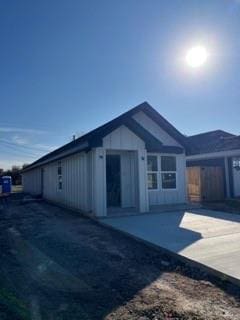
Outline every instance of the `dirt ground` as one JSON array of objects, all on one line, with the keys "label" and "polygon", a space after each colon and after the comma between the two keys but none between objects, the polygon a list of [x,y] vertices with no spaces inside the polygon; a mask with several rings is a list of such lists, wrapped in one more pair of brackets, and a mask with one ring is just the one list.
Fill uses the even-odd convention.
[{"label": "dirt ground", "polygon": [[185,267],[174,261],[165,254],[148,247],[119,233],[101,226],[97,223],[76,213],[50,205],[40,201],[22,204],[16,196],[13,200],[9,200],[0,211],[0,319],[15,320],[21,319],[52,320],[78,319],[82,320],[103,319],[145,320],[150,319],[210,319],[240,319],[240,293],[238,289],[227,283],[219,282],[196,270]]}]

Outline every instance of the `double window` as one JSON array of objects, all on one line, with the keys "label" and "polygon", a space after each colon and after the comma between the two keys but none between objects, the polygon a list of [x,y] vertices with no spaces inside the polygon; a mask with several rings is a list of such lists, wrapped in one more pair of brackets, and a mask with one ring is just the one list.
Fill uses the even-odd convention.
[{"label": "double window", "polygon": [[160,188],[165,189],[176,189],[176,157],[174,156],[166,156],[150,155],[147,157],[148,181],[148,189],[151,190],[156,190]]},{"label": "double window", "polygon": [[58,178],[58,183],[57,181],[58,185],[58,190],[62,190],[62,168],[61,161],[58,162],[57,174]]}]

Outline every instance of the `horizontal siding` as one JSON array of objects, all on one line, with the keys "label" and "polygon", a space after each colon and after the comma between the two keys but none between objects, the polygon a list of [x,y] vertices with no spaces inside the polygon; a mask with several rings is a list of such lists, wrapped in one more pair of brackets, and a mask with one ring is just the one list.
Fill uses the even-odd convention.
[{"label": "horizontal siding", "polygon": [[87,164],[90,155],[85,153],[80,153],[61,160],[62,172],[62,190],[58,190],[58,161],[55,162],[48,165],[44,166],[44,191],[43,196],[47,199],[74,208],[87,212],[91,210],[91,199],[89,195],[89,184],[90,182],[89,167]]},{"label": "horizontal siding", "polygon": [[185,155],[175,155],[177,160],[177,186],[176,190],[172,190],[162,189],[161,186],[161,179],[159,182],[159,189],[157,190],[150,190],[148,191],[149,195],[149,204],[152,205],[172,204],[179,203],[185,203],[186,201],[186,159]]},{"label": "horizontal siding", "polygon": [[23,186],[23,191],[27,193],[29,193],[35,195],[41,194],[41,169],[39,168],[37,168],[30,171],[28,171],[22,174]]}]

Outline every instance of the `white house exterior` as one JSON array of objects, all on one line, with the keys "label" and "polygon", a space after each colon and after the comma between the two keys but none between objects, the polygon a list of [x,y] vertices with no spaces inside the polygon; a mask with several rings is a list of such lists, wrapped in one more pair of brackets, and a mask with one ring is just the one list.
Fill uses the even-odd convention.
[{"label": "white house exterior", "polygon": [[44,199],[100,217],[105,216],[114,208],[114,210],[132,209],[142,212],[148,212],[150,207],[156,205],[186,203],[186,187],[185,174],[186,168],[185,145],[185,137],[147,103],[145,102],[102,126],[60,148],[43,157],[27,167],[22,173],[24,192],[37,195],[42,195]]}]

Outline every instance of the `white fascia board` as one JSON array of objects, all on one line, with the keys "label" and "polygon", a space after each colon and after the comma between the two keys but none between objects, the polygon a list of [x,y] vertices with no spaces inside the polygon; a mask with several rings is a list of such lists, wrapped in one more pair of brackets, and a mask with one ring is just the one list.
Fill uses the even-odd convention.
[{"label": "white fascia board", "polygon": [[236,149],[236,150],[223,151],[211,153],[207,153],[194,155],[188,156],[186,157],[187,161],[190,160],[196,160],[209,159],[216,158],[229,157],[240,156],[240,149]]},{"label": "white fascia board", "polygon": [[45,161],[40,162],[32,166],[28,169],[27,167],[26,170],[23,170],[23,173],[33,169],[36,167],[37,167],[41,166],[50,162],[52,162],[61,158],[61,159],[71,155],[78,152],[82,152],[81,151],[89,146],[88,142],[86,142],[76,147],[72,148],[69,150],[61,153],[57,155],[45,160]]}]

